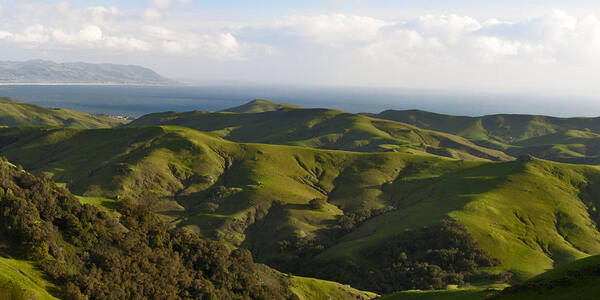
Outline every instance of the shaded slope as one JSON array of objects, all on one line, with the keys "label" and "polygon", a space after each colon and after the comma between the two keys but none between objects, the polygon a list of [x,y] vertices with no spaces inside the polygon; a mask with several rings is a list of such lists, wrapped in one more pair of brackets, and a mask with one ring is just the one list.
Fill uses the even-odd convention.
[{"label": "shaded slope", "polygon": [[[51,299],[46,290],[54,288],[46,280],[52,280],[60,290],[52,291],[62,298],[71,299],[115,299],[132,298],[139,299],[156,297],[170,299],[296,299],[307,294],[324,299],[330,296],[335,296],[340,299],[365,299],[376,296],[331,282],[311,280],[311,284],[305,284],[309,279],[284,275],[263,265],[255,264],[248,251],[241,249],[231,249],[220,243],[205,241],[184,230],[170,228],[146,208],[125,200],[119,207],[120,218],[116,219],[89,205],[83,205],[65,189],[59,187],[47,178],[38,178],[1,159],[0,164],[0,207],[4,213],[0,221],[2,252],[0,267],[3,271],[0,282],[7,284],[0,288],[0,295],[15,299]],[[43,270],[46,276],[42,277],[37,268]]]},{"label": "shaded slope", "polygon": [[0,126],[6,126],[10,127],[21,126],[41,126],[62,127],[85,128],[102,128],[115,127],[124,123],[126,121],[104,116],[97,116],[81,112],[64,109],[49,109],[37,105],[21,102],[17,100],[9,98],[0,98]]},{"label": "shaded slope", "polygon": [[537,276],[521,284],[506,289],[497,296],[491,299],[531,299],[535,298],[554,299],[597,299],[600,292],[600,256],[594,256],[579,260],[574,262],[557,268]]},{"label": "shaded slope", "polygon": [[394,151],[421,154],[427,153],[460,159],[511,160],[511,157],[499,151],[478,146],[460,137],[422,129],[402,123],[389,121],[327,109],[302,109],[282,108],[275,111],[268,111],[260,113],[206,113],[198,111],[181,113],[177,112],[154,113],[142,117],[127,125],[132,127],[139,126],[173,125],[182,126],[213,133],[230,141],[291,145],[325,149],[347,150],[365,152]]},{"label": "shaded slope", "polygon": [[539,157],[556,161],[574,163],[599,164],[600,146],[600,118],[561,118],[531,115],[493,115],[478,117],[455,116],[439,114],[416,110],[401,111],[389,110],[378,114],[370,114],[374,117],[408,123],[421,128],[440,131],[461,136],[479,145],[503,151],[510,155],[533,154]]},{"label": "shaded slope", "polygon": [[[359,287],[373,263],[363,253],[379,248],[406,229],[418,229],[450,218],[460,223],[482,248],[500,261],[500,265],[480,272],[494,274],[505,269],[515,273],[515,279],[527,278],[559,264],[600,252],[600,234],[597,230],[600,181],[600,171],[594,167],[568,165],[544,161],[491,163],[453,160],[397,153],[359,153],[274,145],[233,143],[186,127],[156,127],[91,130],[59,129],[3,129],[1,153],[38,173],[46,172],[81,195],[115,198],[131,197],[159,212],[169,221],[208,237],[249,248],[259,261],[293,270],[298,262],[317,268],[311,271],[317,275],[335,259],[350,259],[357,267],[358,277],[343,281]],[[326,203],[320,208],[311,208],[310,201],[316,198],[326,199]],[[282,242],[296,245],[304,243],[309,247],[282,250]],[[341,222],[343,215],[355,221],[349,226]]]}]

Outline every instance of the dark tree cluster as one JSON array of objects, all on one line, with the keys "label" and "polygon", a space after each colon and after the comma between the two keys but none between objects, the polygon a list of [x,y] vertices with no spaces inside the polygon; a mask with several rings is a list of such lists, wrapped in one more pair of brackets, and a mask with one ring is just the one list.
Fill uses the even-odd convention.
[{"label": "dark tree cluster", "polygon": [[419,230],[408,230],[381,245],[369,249],[360,254],[359,262],[350,258],[342,258],[325,262],[315,263],[304,268],[301,273],[308,275],[350,284],[354,287],[384,293],[389,293],[400,290],[419,289],[439,289],[444,288],[449,284],[463,285],[468,281],[478,267],[498,265],[499,261],[491,257],[482,250],[462,225],[450,220],[445,220],[438,224],[430,227],[424,227]]},{"label": "dark tree cluster", "polygon": [[49,179],[36,177],[20,169],[11,166],[3,158],[0,164],[0,231],[3,240],[11,245],[12,255],[37,261],[42,270],[62,289],[60,296],[66,299],[284,299],[293,297],[285,278],[279,277],[266,283],[262,282],[258,265],[254,264],[250,252],[242,249],[232,250],[220,243],[202,240],[195,234],[178,229],[169,228],[157,215],[125,198],[119,211],[120,219],[114,218],[90,205],[83,205],[65,189],[57,186]]}]

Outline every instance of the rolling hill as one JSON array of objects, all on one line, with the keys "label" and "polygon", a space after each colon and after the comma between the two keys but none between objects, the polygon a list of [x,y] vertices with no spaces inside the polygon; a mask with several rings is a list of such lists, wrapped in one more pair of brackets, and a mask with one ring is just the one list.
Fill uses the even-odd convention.
[{"label": "rolling hill", "polygon": [[275,111],[283,109],[297,109],[302,107],[290,104],[277,103],[262,99],[257,99],[236,107],[234,107],[223,110],[223,112],[242,113],[258,113],[271,111]]},{"label": "rolling hill", "polygon": [[551,160],[570,163],[593,164],[600,164],[600,118],[559,118],[546,116],[526,115],[493,115],[478,117],[456,116],[439,114],[416,110],[399,111],[389,110],[378,114],[368,114],[373,117],[403,122],[425,129],[435,130],[457,135],[467,139],[478,145],[502,151],[513,156],[528,154]]},{"label": "rolling hill", "polygon": [[237,142],[245,142],[300,146],[313,148],[369,152],[393,151],[418,154],[430,154],[460,159],[479,160],[477,159],[500,161],[514,159],[502,152],[475,145],[461,137],[429,130],[423,130],[411,125],[327,109],[309,109],[274,103],[264,100],[258,100],[229,110],[234,112],[205,113],[200,111],[154,113],[142,117],[127,125],[131,127],[169,125],[182,126],[212,133],[225,139]]},{"label": "rolling hill", "polygon": [[[250,249],[257,260],[284,271],[347,283],[362,289],[383,292],[408,288],[395,279],[420,269],[431,282],[406,281],[416,288],[464,282],[509,280],[504,271],[512,273],[512,281],[518,282],[541,273],[548,269],[600,252],[600,234],[596,225],[599,221],[600,169],[596,167],[556,163],[532,158],[508,162],[463,161],[432,156],[390,152],[370,153],[314,149],[303,147],[230,142],[212,134],[175,126],[86,130],[74,129],[10,128],[0,130],[0,154],[36,173],[52,177],[82,196],[108,198],[99,205],[130,198],[159,213],[167,222],[193,231],[203,237],[226,242],[234,246]],[[430,256],[428,250],[438,253],[451,253],[455,260],[465,260],[465,268],[446,264],[448,256]],[[380,265],[380,261],[395,260],[402,251],[407,255],[402,261],[387,265],[404,265],[408,268],[390,269]],[[425,242],[408,248],[406,241],[413,239]],[[455,240],[440,240],[439,236],[456,236]],[[383,249],[399,249],[397,253],[388,253]],[[477,262],[470,260],[464,257],[478,257]]]},{"label": "rolling hill", "polygon": [[144,207],[125,201],[118,208],[120,218],[115,218],[90,205],[83,205],[67,190],[58,186],[50,179],[36,177],[1,158],[0,163],[0,207],[5,214],[0,221],[0,296],[4,299],[52,299],[123,298],[144,299],[158,297],[168,299],[324,299],[332,297],[339,299],[369,299],[375,297],[373,293],[363,292],[337,283],[283,274],[263,265],[254,263],[248,251],[228,248],[225,244],[201,240],[184,230],[171,228]]},{"label": "rolling hill", "polygon": [[23,126],[58,127],[89,128],[104,128],[115,127],[126,123],[126,121],[105,116],[97,116],[81,112],[64,109],[51,109],[32,104],[26,103],[10,98],[0,97],[0,126],[10,127]]},{"label": "rolling hill", "polygon": [[539,275],[525,282],[506,289],[493,299],[530,299],[534,298],[555,299],[597,299],[600,292],[600,256],[592,256],[562,266]]}]

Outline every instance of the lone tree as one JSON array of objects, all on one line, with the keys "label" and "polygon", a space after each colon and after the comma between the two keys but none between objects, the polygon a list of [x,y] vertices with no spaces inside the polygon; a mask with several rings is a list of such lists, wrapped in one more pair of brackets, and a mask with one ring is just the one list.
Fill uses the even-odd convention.
[{"label": "lone tree", "polygon": [[309,203],[309,206],[313,209],[322,209],[326,204],[327,203],[326,200],[319,198],[314,198],[316,199],[312,199]]}]

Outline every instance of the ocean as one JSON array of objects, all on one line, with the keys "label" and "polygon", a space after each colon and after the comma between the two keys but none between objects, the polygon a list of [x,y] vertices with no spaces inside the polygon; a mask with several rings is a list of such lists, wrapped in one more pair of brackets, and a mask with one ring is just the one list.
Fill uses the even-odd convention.
[{"label": "ocean", "polygon": [[506,93],[492,93],[460,91],[392,89],[362,88],[323,87],[224,85],[216,86],[91,86],[69,85],[2,85],[0,89],[0,96],[7,96],[47,107],[60,107],[92,113],[101,113],[137,117],[151,112],[170,111],[189,111],[193,110],[216,111],[243,104],[254,99],[264,99],[310,107],[332,108],[355,113],[362,112],[376,113],[389,109],[419,109],[440,113],[472,116],[502,113],[540,114],[566,117],[581,116],[600,116],[600,102],[596,99],[567,96]]}]

